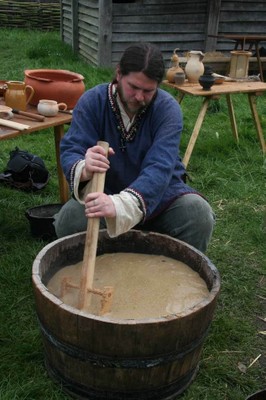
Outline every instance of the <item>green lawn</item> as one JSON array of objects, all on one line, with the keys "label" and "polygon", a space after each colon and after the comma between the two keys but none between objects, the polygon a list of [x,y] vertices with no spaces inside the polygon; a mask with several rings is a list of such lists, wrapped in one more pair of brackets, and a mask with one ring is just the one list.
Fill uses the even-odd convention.
[{"label": "green lawn", "polygon": [[[242,95],[237,95],[233,98],[239,131],[240,141],[236,144],[232,135],[225,102],[222,98],[209,109],[187,170],[191,178],[190,184],[202,192],[208,199],[216,214],[216,227],[207,255],[221,273],[221,291],[214,319],[204,347],[198,375],[193,383],[182,396],[182,400],[244,400],[249,395],[265,387],[266,375],[265,338],[266,296],[265,281],[266,266],[265,235],[266,229],[265,188],[266,162],[261,150],[246,97]],[[70,398],[48,377],[44,363],[44,357],[39,328],[36,318],[31,279],[32,263],[37,254],[48,242],[32,238],[25,214],[26,209],[37,205],[59,202],[58,188],[53,135],[46,130],[38,133],[0,142],[0,173],[4,170],[9,157],[9,152],[17,146],[38,155],[44,159],[51,176],[48,185],[40,193],[26,193],[0,185],[0,310],[0,400],[40,399],[59,400]],[[60,41],[59,34],[16,30],[0,30],[1,38],[0,46],[1,52],[0,79],[24,80],[24,69],[47,68],[66,69],[84,74],[86,89],[99,83],[109,81],[113,75],[113,71],[92,67],[73,55],[71,49]],[[181,146],[181,153],[185,151],[200,105],[200,99],[185,97],[182,103],[184,118],[184,131]],[[266,132],[266,95],[258,98],[257,105],[264,132]]]}]

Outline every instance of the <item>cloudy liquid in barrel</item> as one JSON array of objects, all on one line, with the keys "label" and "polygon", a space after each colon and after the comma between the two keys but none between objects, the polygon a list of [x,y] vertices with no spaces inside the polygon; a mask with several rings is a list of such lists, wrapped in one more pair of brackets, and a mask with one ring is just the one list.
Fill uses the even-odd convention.
[{"label": "cloudy liquid in barrel", "polygon": [[[93,287],[101,290],[106,286],[112,286],[114,290],[113,300],[110,312],[104,316],[119,319],[134,319],[157,318],[173,314],[184,314],[189,313],[191,308],[209,297],[209,292],[205,281],[189,266],[179,261],[165,256],[135,253],[121,253],[110,253],[101,255],[96,258]],[[67,304],[77,308],[79,289],[68,286],[61,292],[63,279],[68,277],[68,282],[79,287],[82,262],[73,265],[67,266],[58,271],[50,280],[47,285],[48,290]],[[99,314],[101,296],[92,293],[91,303],[87,311],[95,315]]]}]

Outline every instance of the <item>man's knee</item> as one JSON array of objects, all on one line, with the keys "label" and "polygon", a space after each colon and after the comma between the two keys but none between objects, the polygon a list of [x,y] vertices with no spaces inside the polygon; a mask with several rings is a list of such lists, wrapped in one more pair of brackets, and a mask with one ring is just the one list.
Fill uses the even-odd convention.
[{"label": "man's knee", "polygon": [[74,199],[70,199],[61,209],[58,214],[54,216],[55,221],[54,222],[55,231],[58,238],[62,237],[86,230],[87,222],[87,218],[85,217],[84,206],[79,203]]},{"label": "man's knee", "polygon": [[202,221],[202,222],[206,221],[212,223],[214,222],[214,214],[211,207],[207,201],[202,197],[200,195],[194,194],[188,194],[181,197],[177,200],[179,205],[179,206],[186,217],[186,218],[194,220],[198,222]]},{"label": "man's knee", "polygon": [[215,216],[210,205],[205,199],[198,195],[194,194],[189,194],[181,197],[175,202],[171,208],[175,209],[175,217],[176,225],[172,228],[171,236],[179,238],[194,246],[200,250],[205,251],[211,238],[215,222]]},{"label": "man's knee", "polygon": [[190,218],[191,219],[193,220],[195,225],[201,227],[202,230],[212,230],[215,223],[215,217],[212,209],[208,202],[200,196],[198,195],[187,195],[183,197],[187,197],[188,204],[187,205]]}]

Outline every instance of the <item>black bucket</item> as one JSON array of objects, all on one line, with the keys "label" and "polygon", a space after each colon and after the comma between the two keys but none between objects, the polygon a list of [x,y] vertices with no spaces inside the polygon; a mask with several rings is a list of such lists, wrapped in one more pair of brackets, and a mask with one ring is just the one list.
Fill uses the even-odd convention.
[{"label": "black bucket", "polygon": [[38,206],[28,209],[25,213],[25,215],[29,221],[31,233],[33,237],[42,239],[47,240],[55,239],[56,235],[53,223],[54,221],[54,215],[60,211],[62,204],[47,204],[45,205]]},{"label": "black bucket", "polygon": [[246,398],[248,399],[245,400],[266,400],[266,389],[259,391],[253,394]]}]

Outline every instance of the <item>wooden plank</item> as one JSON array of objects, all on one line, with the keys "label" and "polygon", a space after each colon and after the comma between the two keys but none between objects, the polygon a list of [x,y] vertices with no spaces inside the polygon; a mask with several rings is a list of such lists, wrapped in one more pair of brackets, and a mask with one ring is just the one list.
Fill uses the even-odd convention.
[{"label": "wooden plank", "polygon": [[[198,3],[198,1],[192,0],[181,0],[177,1],[169,0],[163,0],[162,3],[163,5],[167,5],[167,9],[170,6],[176,5],[178,3],[181,9],[189,5],[189,4],[193,6]],[[150,5],[158,5],[158,0],[143,0],[142,3],[147,6]]]},{"label": "wooden plank", "polygon": [[[80,40],[80,47],[82,43],[85,47],[87,44],[87,46],[90,50],[93,49],[96,51],[94,52],[98,52],[98,36],[96,35],[91,35],[91,34],[84,31],[82,36]],[[88,42],[89,40],[89,44],[88,46]]]},{"label": "wooden plank", "polygon": [[184,14],[196,16],[202,14],[206,14],[206,1],[196,3],[190,7],[186,6],[183,10],[179,4],[175,3],[171,6],[171,10],[169,13],[169,8],[166,8],[165,5],[158,4],[157,6],[153,6],[149,7],[138,3],[134,3],[134,8],[129,6],[125,4],[117,8],[117,4],[114,4],[113,9],[113,16],[138,15],[167,15],[171,16],[171,20],[174,20],[176,14],[177,16]]},{"label": "wooden plank", "polygon": [[99,18],[99,8],[91,7],[84,7],[80,6],[79,9],[80,18],[82,14],[86,19],[86,15],[89,19],[89,17],[93,17],[97,19]]},{"label": "wooden plank", "polygon": [[92,40],[91,45],[88,49],[88,46],[86,46],[86,43],[80,43],[80,49],[84,52],[82,53],[87,53],[91,55],[94,60],[97,61],[98,47],[97,49],[97,42],[93,41]]},{"label": "wooden plank", "polygon": [[94,35],[97,36],[98,36],[98,26],[91,24],[89,25],[81,21],[79,22],[80,36],[85,32],[89,32]]},{"label": "wooden plank", "polygon": [[98,65],[102,67],[106,67],[110,66],[112,55],[112,17],[113,5],[112,0],[99,0],[99,36],[98,41],[99,39],[98,48]]},{"label": "wooden plank", "polygon": [[[179,40],[180,38],[178,37],[173,40],[169,41],[165,41],[163,37],[159,37],[158,35],[157,40],[153,40],[152,43],[153,43],[159,47],[164,54],[165,59],[171,60],[170,59],[174,48],[181,48],[178,52],[179,56],[184,55],[184,57],[186,52],[187,54],[187,48],[192,49],[196,49],[198,45],[198,43],[197,39],[195,40],[191,40],[188,36],[187,40]],[[124,39],[124,40],[117,41],[113,41],[113,52],[120,51],[121,53],[124,49],[125,43],[133,43],[125,38]],[[185,50],[183,51],[180,46],[184,44]]]},{"label": "wooden plank", "polygon": [[[157,43],[165,41],[170,41],[175,43],[179,43],[181,44],[185,35],[181,35],[174,33],[168,33],[164,35],[163,36],[160,32],[156,33],[150,32],[152,33],[141,34],[136,32],[123,35],[122,36],[120,32],[118,33],[113,33],[113,43],[118,42],[122,42],[126,41],[131,42],[140,41],[138,40],[153,42],[151,43],[157,42]],[[204,36],[205,35],[196,33],[191,35],[187,36],[188,43],[193,41],[195,43],[203,43],[204,37]]]},{"label": "wooden plank", "polygon": [[244,10],[247,10],[253,13],[256,11],[262,12],[261,11],[265,10],[265,1],[256,1],[255,8],[254,5],[254,1],[245,1],[241,0],[237,1],[227,1],[223,0],[222,3],[222,9],[225,10],[233,12],[240,12]]},{"label": "wooden plank", "polygon": [[99,19],[99,4],[98,0],[92,0],[88,1],[79,1],[79,45],[80,49],[79,54],[89,63],[96,66],[97,64],[98,45],[99,29],[100,24]]},{"label": "wooden plank", "polygon": [[85,59],[87,63],[91,65],[95,65],[96,67],[97,63],[97,57],[95,58],[93,58],[91,53],[83,52],[82,49],[80,52],[80,56],[84,59]]},{"label": "wooden plank", "polygon": [[[171,42],[165,42],[162,37],[162,39],[161,40],[153,41],[154,44],[158,46],[163,53],[163,54],[165,61],[170,61],[174,48],[178,48],[180,43],[176,40]],[[113,49],[112,53],[116,53],[118,52],[122,53],[127,45],[129,45],[133,42],[124,40],[124,41],[117,42],[113,42]],[[178,53],[180,61],[181,60],[185,59],[186,60],[185,54],[187,53],[187,50],[183,52],[183,51],[179,50]],[[191,45],[191,48],[196,48],[197,42],[189,42],[188,46]]]},{"label": "wooden plank", "polygon": [[[92,48],[97,54],[98,50],[98,36],[96,35],[88,35],[85,33],[83,33],[83,36],[80,41],[80,46],[81,48],[83,44],[83,48],[85,48],[87,44],[88,50],[89,48],[91,52]],[[90,40],[90,44],[88,47],[88,37]]]},{"label": "wooden plank", "polygon": [[88,52],[88,48],[86,45],[85,48],[81,45],[80,48],[80,55],[84,58],[85,58],[87,62],[88,62],[92,65],[97,65],[97,52],[95,53],[91,52],[93,51]]},{"label": "wooden plank", "polygon": [[[159,33],[161,36],[163,31],[163,35],[170,33],[174,33],[176,36],[178,33],[175,24],[154,24],[151,26],[147,25],[149,24],[115,24],[113,27],[113,34],[118,33],[124,33],[122,32],[129,33],[135,32],[138,33]],[[179,24],[179,28],[178,31],[183,33],[181,34],[190,33],[191,33],[191,29],[189,29],[188,25],[184,24],[181,27]],[[203,24],[194,24],[193,28],[193,32],[198,32],[203,30]]]},{"label": "wooden plank", "polygon": [[99,7],[98,0],[79,0],[79,5],[81,10],[82,8],[82,6],[86,8],[94,9],[98,10]]},{"label": "wooden plank", "polygon": [[71,26],[72,32],[72,48],[74,53],[77,54],[79,49],[79,31],[78,22],[79,24],[78,17],[78,3],[76,0],[72,0],[71,2],[72,12],[72,22]]},{"label": "wooden plank", "polygon": [[97,28],[97,32],[99,28],[98,26],[99,24],[98,16],[97,18],[93,17],[82,18],[80,15],[79,20],[79,25],[80,27],[84,27],[86,26],[90,27],[92,26]]},{"label": "wooden plank", "polygon": [[[240,23],[244,29],[247,23],[252,25],[255,29],[256,31],[256,26],[257,22],[266,24],[265,23],[265,18],[263,18],[263,16],[253,12],[253,13],[247,10],[248,11],[242,12],[234,12],[236,13],[230,12],[226,12],[222,10],[221,11],[221,21],[223,22],[227,22]],[[245,33],[245,28],[244,30],[243,28],[241,33]],[[263,33],[263,31],[259,32],[262,34],[265,33],[265,28]],[[266,12],[266,7],[265,9],[263,12]],[[255,23],[254,18],[256,18],[256,22]]]},{"label": "wooden plank", "polygon": [[211,35],[217,35],[218,31],[220,12],[221,4],[221,0],[208,0],[208,5],[207,7],[208,11],[207,22],[207,26],[205,42],[204,51],[213,51],[216,49],[216,45],[217,39],[213,37],[208,36]]},{"label": "wooden plank", "polygon": [[182,30],[182,27],[186,27],[186,29],[194,29],[194,23],[200,23],[205,24],[206,19],[204,13],[199,14],[196,19],[191,13],[187,14],[186,13],[182,14],[181,13],[177,15],[167,14],[160,14],[156,15],[150,14],[146,14],[136,15],[138,14],[130,15],[113,15],[113,25],[121,23],[127,24],[134,23],[142,23],[151,24],[152,27],[155,24],[172,24],[176,26],[176,30]]}]

